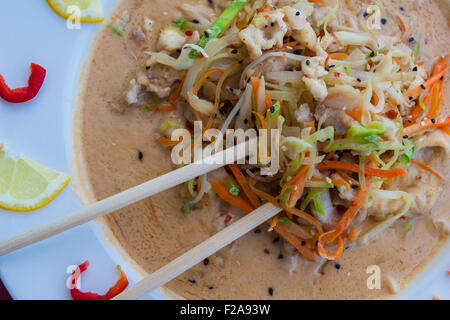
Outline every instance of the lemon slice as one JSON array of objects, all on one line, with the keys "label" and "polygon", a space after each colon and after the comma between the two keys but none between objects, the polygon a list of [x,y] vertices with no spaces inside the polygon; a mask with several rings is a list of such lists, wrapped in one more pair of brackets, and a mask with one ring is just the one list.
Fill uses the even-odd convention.
[{"label": "lemon slice", "polygon": [[70,177],[65,174],[54,171],[32,160],[25,157],[21,157],[16,161],[11,158],[6,156],[4,152],[0,152],[0,207],[11,211],[24,212],[35,210],[41,208],[53,200],[60,191],[64,189],[70,181]]},{"label": "lemon slice", "polygon": [[91,23],[101,22],[105,20],[104,19],[103,12],[98,1],[99,0],[47,0],[48,5],[60,16],[66,19],[74,16],[75,12],[71,11],[70,8],[71,6],[75,6],[79,8],[80,12],[80,22]]}]

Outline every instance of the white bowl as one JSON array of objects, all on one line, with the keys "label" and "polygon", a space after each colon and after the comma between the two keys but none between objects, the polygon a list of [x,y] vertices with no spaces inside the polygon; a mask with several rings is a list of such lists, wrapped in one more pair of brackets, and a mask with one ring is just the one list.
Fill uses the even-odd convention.
[{"label": "white bowl", "polygon": [[[14,105],[0,100],[0,141],[6,144],[9,154],[14,155],[24,154],[59,171],[70,172],[70,162],[72,158],[71,139],[72,116],[76,101],[80,71],[84,60],[89,53],[90,43],[102,24],[83,24],[80,30],[70,30],[66,28],[66,21],[57,16],[43,1],[16,0],[3,2],[0,18],[3,31],[0,53],[0,71],[12,87],[25,85],[29,72],[29,64],[34,61],[47,69],[47,78],[37,98],[24,104]],[[82,289],[97,292],[104,292],[119,278],[115,265],[120,264],[128,275],[131,283],[136,282],[142,275],[137,267],[107,240],[101,226],[96,223],[89,223],[54,237],[0,258],[0,276],[13,297],[17,299],[71,299],[65,284],[68,277],[66,270],[68,266],[90,260],[92,266],[82,275]],[[77,209],[82,205],[69,186],[52,202],[42,209],[29,213],[16,213],[0,210],[0,241]],[[400,294],[398,298],[429,299],[434,295],[450,299],[450,276],[445,272],[450,265],[450,246],[447,246],[430,264],[405,291]],[[116,2],[112,0],[103,0],[101,3],[107,16]],[[145,298],[165,298],[159,290]]]}]

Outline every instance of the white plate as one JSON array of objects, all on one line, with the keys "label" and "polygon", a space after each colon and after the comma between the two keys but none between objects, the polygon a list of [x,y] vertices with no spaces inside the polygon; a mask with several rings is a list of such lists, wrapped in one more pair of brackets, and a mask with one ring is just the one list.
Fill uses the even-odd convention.
[{"label": "white plate", "polygon": [[[47,78],[37,98],[25,104],[12,105],[0,100],[0,141],[6,144],[9,155],[25,155],[59,171],[70,172],[71,146],[71,124],[77,90],[77,81],[83,60],[88,54],[91,41],[101,25],[83,24],[81,30],[70,30],[66,28],[66,22],[55,14],[43,1],[16,0],[3,2],[0,12],[0,23],[3,31],[0,52],[0,70],[11,87],[22,86],[29,75],[29,64],[34,61],[47,69]],[[82,263],[87,258],[91,263],[89,270],[83,274],[83,290],[103,293],[119,278],[115,266],[120,263],[133,283],[139,279],[139,274],[119,256],[117,252],[106,242],[95,223],[90,223],[0,258],[0,276],[13,297],[17,299],[69,299],[70,295],[65,286],[67,277],[66,268],[70,265]],[[54,201],[44,208],[35,212],[20,214],[0,210],[0,241],[70,212],[82,206],[69,186]],[[399,297],[415,299],[430,299],[434,294],[450,300],[450,276],[445,273],[450,267],[450,246],[434,261],[428,270]],[[100,0],[106,15],[110,12],[116,0]],[[160,292],[146,298],[162,298]]]}]

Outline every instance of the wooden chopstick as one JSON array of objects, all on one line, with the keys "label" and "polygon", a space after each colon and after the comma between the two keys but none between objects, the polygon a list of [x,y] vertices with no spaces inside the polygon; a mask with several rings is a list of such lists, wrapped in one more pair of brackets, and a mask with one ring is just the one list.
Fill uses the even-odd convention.
[{"label": "wooden chopstick", "polygon": [[248,153],[248,148],[239,144],[200,161],[178,169],[156,178],[137,186],[78,210],[70,214],[59,218],[8,239],[0,242],[0,256],[1,256],[47,238],[87,222],[95,219],[161,192],[169,189],[175,186],[222,167],[240,160],[246,157]]},{"label": "wooden chopstick", "polygon": [[165,266],[156,271],[114,298],[118,300],[133,300],[141,298],[153,290],[158,288],[194,266],[248,232],[253,229],[262,224],[283,210],[269,203],[267,203],[252,212],[200,244],[174,260]]}]

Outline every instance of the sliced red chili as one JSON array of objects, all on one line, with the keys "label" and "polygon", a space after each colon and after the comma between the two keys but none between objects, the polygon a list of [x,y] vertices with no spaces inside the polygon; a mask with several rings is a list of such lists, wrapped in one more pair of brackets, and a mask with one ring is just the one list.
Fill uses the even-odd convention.
[{"label": "sliced red chili", "polygon": [[109,300],[113,298],[125,290],[129,283],[127,278],[120,266],[116,266],[120,272],[121,276],[120,278],[112,288],[110,288],[106,294],[102,295],[90,292],[82,292],[76,288],[76,284],[80,275],[87,269],[89,265],[89,261],[85,261],[83,264],[79,265],[79,269],[80,273],[78,275],[74,272],[72,281],[73,289],[70,290],[71,295],[74,300]]},{"label": "sliced red chili", "polygon": [[28,101],[32,99],[36,96],[43,84],[46,74],[46,70],[38,64],[31,63],[30,68],[31,74],[28,80],[28,86],[19,88],[11,89],[6,83],[4,77],[0,74],[0,97],[5,100],[12,103],[20,103]]}]

